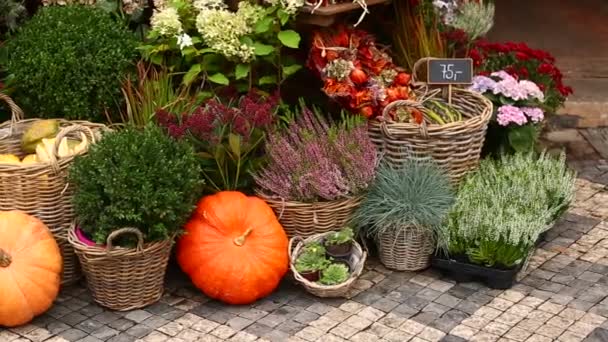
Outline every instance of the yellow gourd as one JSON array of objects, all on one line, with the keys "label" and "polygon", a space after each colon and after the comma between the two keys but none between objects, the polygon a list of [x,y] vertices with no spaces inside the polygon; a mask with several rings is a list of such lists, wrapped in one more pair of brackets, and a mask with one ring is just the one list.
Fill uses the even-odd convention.
[{"label": "yellow gourd", "polygon": [[15,155],[11,154],[0,154],[0,164],[20,164],[21,162],[19,158]]},{"label": "yellow gourd", "polygon": [[21,164],[27,165],[39,163],[38,158],[36,154],[32,154],[28,155],[22,159]]},{"label": "yellow gourd", "polygon": [[[61,140],[59,144],[57,153],[59,158],[63,158],[75,155],[85,150],[88,144],[88,140],[85,134],[81,132],[80,134],[81,138],[80,142],[65,137]],[[36,154],[40,162],[50,162],[56,140],[56,138],[52,138],[50,139],[42,139],[41,143],[36,146]]]},{"label": "yellow gourd", "polygon": [[50,138],[54,137],[58,134],[59,130],[59,121],[51,119],[52,120],[43,120],[35,121],[23,134],[21,143],[23,151],[27,153],[34,153],[38,144],[45,138]]}]

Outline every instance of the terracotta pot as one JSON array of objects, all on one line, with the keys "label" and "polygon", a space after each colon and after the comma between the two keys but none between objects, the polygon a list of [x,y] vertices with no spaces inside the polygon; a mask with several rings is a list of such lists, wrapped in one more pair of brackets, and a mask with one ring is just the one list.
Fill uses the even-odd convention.
[{"label": "terracotta pot", "polygon": [[319,280],[320,276],[320,271],[318,270],[314,271],[299,272],[300,275],[306,279],[312,282],[315,282]]}]

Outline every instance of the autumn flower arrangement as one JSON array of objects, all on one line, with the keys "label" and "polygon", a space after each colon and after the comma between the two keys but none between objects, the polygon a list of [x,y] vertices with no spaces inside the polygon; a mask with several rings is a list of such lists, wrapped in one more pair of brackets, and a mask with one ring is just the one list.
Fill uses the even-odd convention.
[{"label": "autumn flower arrangement", "polygon": [[492,138],[499,142],[498,148],[503,151],[529,152],[534,148],[538,135],[540,123],[544,118],[543,105],[546,97],[537,84],[528,80],[518,80],[505,71],[500,70],[487,76],[482,75],[474,77],[473,84],[469,89],[481,93],[493,102],[495,111],[494,122],[496,134]]},{"label": "autumn flower arrangement", "polygon": [[156,121],[171,136],[179,140],[187,140],[194,146],[201,161],[203,173],[210,191],[232,190],[249,191],[253,184],[252,173],[256,172],[262,164],[263,158],[261,151],[266,133],[275,124],[275,116],[279,102],[278,95],[269,96],[256,91],[252,91],[234,103],[224,103],[216,99],[209,100],[191,112],[181,113],[170,113],[165,110],[159,110],[156,114]]},{"label": "autumn flower arrangement", "polygon": [[564,85],[562,73],[555,64],[555,59],[552,55],[545,51],[531,48],[524,43],[520,43],[508,42],[503,44],[481,41],[476,44],[475,48],[470,51],[469,55],[474,61],[474,65],[481,75],[488,75],[494,71],[504,70],[512,76],[519,79],[527,79],[537,84],[544,94],[545,100],[543,105],[548,113],[555,113],[559,107],[563,106],[567,96],[573,93],[572,88]]},{"label": "autumn flower arrangement", "polygon": [[382,114],[383,108],[392,101],[409,99],[414,96],[409,86],[410,82],[410,75],[393,63],[391,57],[377,46],[374,37],[364,31],[343,26],[339,26],[334,30],[315,31],[307,64],[311,70],[321,77],[324,83],[323,91],[331,98],[335,100],[352,113],[358,113],[368,118],[372,118]]},{"label": "autumn flower arrangement", "polygon": [[336,200],[358,195],[366,189],[373,179],[377,161],[375,148],[367,134],[366,125],[359,117],[345,117],[341,123],[331,123],[302,104],[300,115],[291,121],[286,128],[273,133],[268,136],[265,147],[268,160],[267,164],[255,176],[256,183],[263,195],[269,198],[278,198],[285,201],[311,202]]}]

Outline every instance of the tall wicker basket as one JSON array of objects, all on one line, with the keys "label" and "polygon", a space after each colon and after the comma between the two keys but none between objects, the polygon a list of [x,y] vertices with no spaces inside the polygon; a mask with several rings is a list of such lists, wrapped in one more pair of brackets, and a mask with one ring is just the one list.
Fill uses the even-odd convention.
[{"label": "tall wicker basket", "polygon": [[452,92],[452,105],[463,115],[463,120],[443,125],[426,124],[426,120],[420,124],[395,122],[390,117],[389,112],[398,107],[413,107],[424,113],[427,109],[420,102],[405,100],[396,101],[385,107],[382,117],[369,123],[369,134],[379,151],[389,163],[398,165],[414,155],[422,157],[432,157],[448,174],[453,183],[457,183],[470,171],[476,168],[478,164],[488,125],[493,110],[492,103],[483,96],[468,90],[455,88]]},{"label": "tall wicker basket", "polygon": [[[68,157],[59,159],[56,155],[58,144],[56,144],[54,154],[50,163],[43,163],[23,165],[0,164],[0,210],[21,210],[38,218],[48,226],[58,243],[62,252],[63,262],[62,284],[69,284],[77,281],[80,277],[78,261],[72,248],[67,241],[67,232],[74,217],[71,199],[72,192],[66,180],[67,170],[75,156]],[[30,125],[38,119],[22,120],[24,112],[7,96],[0,93],[0,99],[7,103],[12,113],[12,120],[0,125],[0,154],[14,154],[21,158],[26,154],[21,148],[21,137]],[[107,128],[106,126],[83,121],[71,121],[59,120],[61,128],[56,140],[58,143],[64,137],[73,137],[78,139],[81,132],[85,134],[92,144],[97,140],[99,131]]]},{"label": "tall wicker basket", "polygon": [[[164,280],[174,238],[161,241],[143,244],[143,235],[137,228],[124,228],[116,230],[109,235],[105,246],[91,246],[78,239],[75,224],[69,231],[68,239],[78,256],[89,288],[95,301],[105,307],[119,311],[124,311],[142,308],[158,301],[162,296],[164,289]],[[131,234],[136,236],[138,240],[136,248],[113,247],[113,242],[117,237],[125,234]]]},{"label": "tall wicker basket", "polygon": [[292,201],[283,201],[260,196],[269,204],[276,214],[288,237],[293,237],[298,236],[304,238],[319,234],[342,229],[350,220],[353,213],[359,205],[362,199],[361,197],[355,197],[323,202],[308,203]]},{"label": "tall wicker basket", "polygon": [[430,264],[430,258],[435,248],[434,240],[431,233],[425,230],[412,227],[405,227],[401,229],[389,229],[382,233],[377,238],[377,242],[380,260],[384,266],[390,269],[401,271],[416,271],[428,268]]}]

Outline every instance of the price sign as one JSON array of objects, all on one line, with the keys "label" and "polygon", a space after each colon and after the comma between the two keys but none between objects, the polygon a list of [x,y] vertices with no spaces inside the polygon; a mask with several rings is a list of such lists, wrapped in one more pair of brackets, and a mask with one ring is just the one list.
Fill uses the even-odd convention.
[{"label": "price sign", "polygon": [[442,84],[446,85],[459,84],[468,84],[472,83],[473,73],[473,61],[469,58],[459,58],[455,59],[429,59],[427,62],[427,84]]}]

